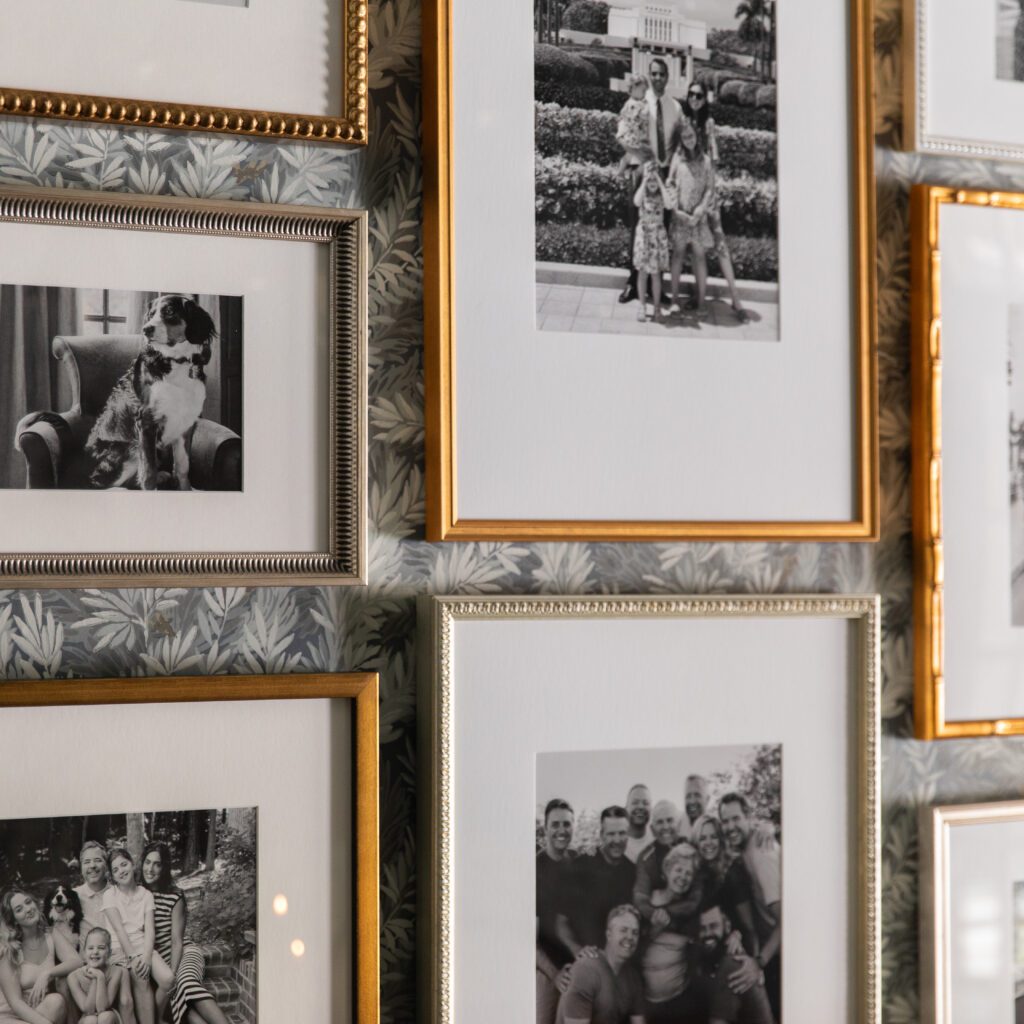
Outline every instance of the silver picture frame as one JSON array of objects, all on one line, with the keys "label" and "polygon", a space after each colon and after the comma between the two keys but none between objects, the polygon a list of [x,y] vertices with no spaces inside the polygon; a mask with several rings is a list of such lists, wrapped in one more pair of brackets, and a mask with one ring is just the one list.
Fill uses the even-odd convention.
[{"label": "silver picture frame", "polygon": [[313,243],[326,248],[328,269],[324,316],[328,329],[327,459],[321,470],[327,481],[327,543],[321,551],[134,552],[41,553],[18,548],[17,525],[7,520],[0,536],[0,586],[80,587],[253,585],[362,584],[366,580],[367,214],[363,211],[161,196],[95,193],[76,190],[1,188],[0,223],[29,224],[43,232],[52,225],[193,236],[227,236],[250,240]]}]

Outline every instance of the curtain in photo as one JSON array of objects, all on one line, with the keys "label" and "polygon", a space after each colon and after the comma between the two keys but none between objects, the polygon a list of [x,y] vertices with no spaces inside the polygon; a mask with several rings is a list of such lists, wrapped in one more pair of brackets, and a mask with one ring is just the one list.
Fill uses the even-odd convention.
[{"label": "curtain in photo", "polygon": [[0,423],[0,488],[24,488],[26,477],[23,457],[15,448],[15,428],[22,417],[31,412],[61,409],[68,395],[59,393],[60,366],[52,354],[52,340],[56,335],[77,333],[78,324],[76,292],[72,289],[13,285],[0,285]]}]

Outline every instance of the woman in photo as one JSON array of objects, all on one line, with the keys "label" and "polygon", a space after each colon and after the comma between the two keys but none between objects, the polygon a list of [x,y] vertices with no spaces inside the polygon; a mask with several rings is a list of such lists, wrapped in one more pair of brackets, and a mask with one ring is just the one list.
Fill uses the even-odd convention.
[{"label": "woman in photo", "polygon": [[[153,895],[154,907],[155,951],[170,968],[174,978],[171,1005],[173,1024],[229,1024],[213,996],[203,986],[206,964],[201,950],[194,944],[185,942],[187,907],[184,895],[172,881],[170,852],[166,844],[152,841],[144,848],[141,860],[142,885]],[[157,998],[158,1018],[164,1009]]]},{"label": "woman in photo", "polygon": [[734,314],[741,323],[749,322],[750,315],[743,307],[739,297],[733,264],[722,224],[717,195],[718,148],[715,123],[711,114],[706,91],[703,85],[695,81],[689,87],[687,100],[682,104],[684,114],[694,125],[701,145],[710,160],[713,178],[712,196],[706,216],[714,239],[714,249],[729,289]]},{"label": "woman in photo", "polygon": [[0,901],[0,1024],[63,1024],[67,1014],[67,1005],[63,996],[51,991],[52,984],[83,965],[78,954],[62,934],[52,934],[47,928],[39,903],[28,893],[16,888],[7,892]]},{"label": "woman in photo", "polygon": [[637,291],[640,307],[636,320],[643,322],[647,320],[646,303],[648,278],[650,278],[653,301],[653,317],[656,322],[661,322],[661,293],[662,273],[669,268],[670,261],[668,237],[665,225],[665,209],[673,205],[673,198],[668,188],[662,181],[653,160],[644,165],[643,179],[633,198],[634,205],[640,210],[634,245],[633,260],[638,282]]},{"label": "woman in photo", "polygon": [[[138,1024],[156,1024],[156,1005],[165,1006],[174,982],[174,975],[155,947],[154,901],[152,893],[136,884],[134,861],[126,848],[117,848],[110,854],[110,870],[114,884],[104,895],[103,909],[112,938],[111,962],[128,968]],[[155,997],[150,983],[151,979],[156,985]]]},{"label": "woman in photo", "polygon": [[719,818],[707,813],[695,823],[693,835],[698,850],[706,905],[719,905],[741,936],[744,949],[749,953],[757,948],[753,906],[753,895],[749,876],[741,860],[728,848]]},{"label": "woman in photo", "polygon": [[685,309],[698,315],[706,314],[706,289],[707,273],[706,252],[715,247],[707,216],[713,197],[713,174],[710,160],[704,150],[692,121],[684,117],[680,124],[678,142],[671,162],[667,184],[674,200],[671,223],[673,313],[681,309],[679,290],[684,259],[689,251],[695,280],[695,294],[686,304]]}]

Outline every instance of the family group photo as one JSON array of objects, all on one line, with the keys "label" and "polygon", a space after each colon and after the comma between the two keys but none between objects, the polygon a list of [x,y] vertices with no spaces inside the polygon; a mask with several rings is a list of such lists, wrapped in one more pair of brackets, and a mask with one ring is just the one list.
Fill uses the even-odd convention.
[{"label": "family group photo", "polygon": [[538,328],[547,331],[772,340],[779,339],[776,0],[534,0],[536,281]]},{"label": "family group photo", "polygon": [[781,1024],[781,897],[782,747],[767,745],[540,754],[537,760],[536,861],[536,1024]]},{"label": "family group photo", "polygon": [[237,296],[0,284],[0,472],[0,488],[112,490],[242,490],[243,298]]},{"label": "family group photo", "polygon": [[207,810],[165,811],[0,821],[0,1024],[256,1024],[257,880],[257,812],[254,807]]}]

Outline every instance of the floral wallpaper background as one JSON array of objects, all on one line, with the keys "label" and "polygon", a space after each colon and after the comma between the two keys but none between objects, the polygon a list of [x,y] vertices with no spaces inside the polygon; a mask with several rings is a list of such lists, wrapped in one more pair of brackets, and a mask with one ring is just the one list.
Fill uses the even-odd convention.
[{"label": "floral wallpaper background", "polygon": [[916,813],[929,802],[1009,798],[1024,795],[1024,739],[923,744],[911,739],[912,667],[911,555],[909,502],[908,186],[918,180],[982,188],[1024,189],[1024,165],[901,154],[901,0],[877,0],[876,13],[882,539],[878,545],[715,544],[683,545],[492,544],[428,545],[423,539],[424,501],[419,126],[420,17],[417,0],[376,0],[371,6],[372,144],[364,154],[301,143],[282,145],[211,136],[69,126],[58,122],[0,119],[0,182],[369,208],[371,221],[370,304],[370,587],[351,588],[0,591],[0,679],[369,669],[381,672],[382,818],[382,1005],[384,1022],[413,1022],[415,981],[415,595],[423,593],[496,593],[881,592],[884,598],[883,941],[884,1019],[889,1024],[918,1022]]}]

